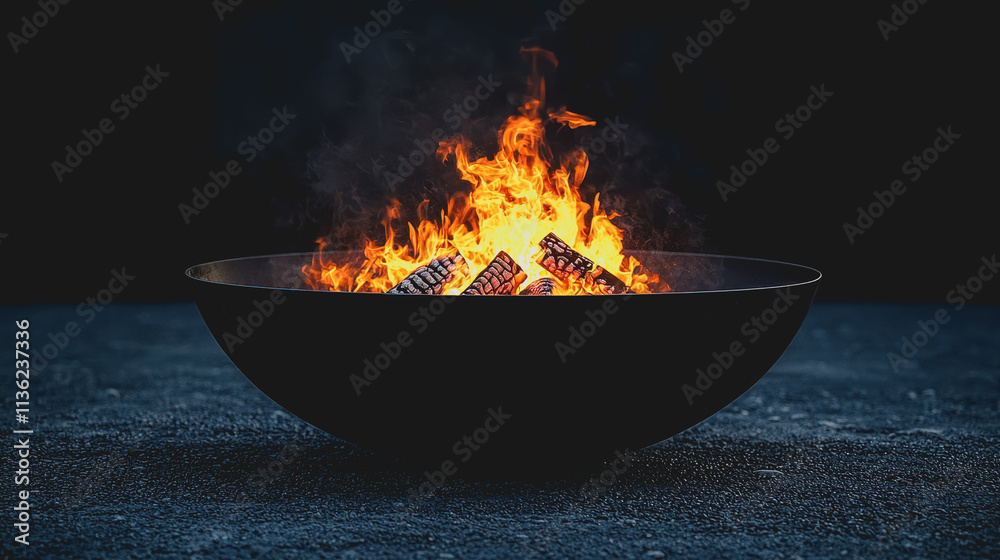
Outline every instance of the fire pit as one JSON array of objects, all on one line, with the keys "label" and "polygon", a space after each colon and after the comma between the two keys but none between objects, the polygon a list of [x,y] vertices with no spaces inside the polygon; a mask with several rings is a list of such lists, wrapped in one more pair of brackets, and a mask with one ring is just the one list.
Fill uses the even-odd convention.
[{"label": "fire pit", "polygon": [[[358,445],[413,461],[418,468],[446,473],[520,475],[559,471],[613,458],[615,451],[635,450],[659,442],[704,420],[745,392],[777,361],[800,327],[817,289],[821,273],[805,266],[749,258],[664,252],[628,252],[672,287],[667,293],[550,296],[460,296],[336,292],[311,289],[300,272],[312,262],[313,253],[251,257],[201,264],[186,271],[196,282],[198,308],[213,335],[245,377],[280,406],[319,429]],[[347,263],[359,254],[331,253],[329,258]]]},{"label": "fire pit", "polygon": [[[455,188],[444,205],[425,199],[405,221],[403,204],[392,198],[382,214],[383,236],[358,240],[358,251],[332,251],[323,237],[315,253],[266,256],[207,263],[187,271],[199,283],[198,305],[211,331],[239,368],[262,391],[301,419],[350,442],[413,460],[443,476],[463,472],[538,473],[656,443],[710,416],[748,389],[776,361],[802,323],[821,275],[813,269],[778,262],[706,255],[625,250],[625,236],[596,194],[587,202],[580,193],[590,161],[579,146],[556,155],[546,140],[547,128],[564,132],[596,125],[594,119],[560,108],[546,108],[539,62],[558,64],[552,52],[526,47],[533,68],[524,101],[497,132],[495,156],[471,157],[480,151],[464,136],[440,139],[435,153],[444,165],[453,165],[468,188]],[[410,155],[422,162],[423,148]]]}]

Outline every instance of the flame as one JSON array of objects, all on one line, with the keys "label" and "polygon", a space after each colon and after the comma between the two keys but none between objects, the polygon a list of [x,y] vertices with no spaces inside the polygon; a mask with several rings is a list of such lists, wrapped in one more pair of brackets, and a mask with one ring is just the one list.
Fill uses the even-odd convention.
[{"label": "flame", "polygon": [[[619,277],[634,292],[643,293],[660,280],[654,273],[642,270],[639,260],[623,254],[622,231],[611,222],[618,214],[604,212],[597,194],[589,205],[578,192],[590,162],[582,147],[563,155],[556,164],[545,138],[545,125],[550,122],[575,128],[597,124],[588,117],[562,109],[542,113],[545,86],[536,69],[539,56],[555,65],[555,57],[549,52],[534,48],[521,50],[532,57],[533,73],[528,82],[529,93],[519,111],[505,121],[498,133],[499,150],[493,158],[483,157],[470,162],[471,142],[459,136],[440,141],[436,154],[446,165],[452,159],[462,178],[473,186],[472,191],[452,194],[446,209],[435,219],[429,215],[427,199],[418,208],[418,225],[408,224],[408,244],[396,245],[396,225],[401,215],[401,204],[393,199],[383,216],[384,241],[365,240],[364,259],[348,263],[336,263],[325,253],[326,241],[322,238],[310,264],[302,269],[312,289],[364,292],[386,292],[418,267],[439,256],[460,253],[469,263],[472,276],[483,270],[500,250],[508,252],[529,276],[522,287],[539,278],[551,275],[535,263],[540,253],[539,242],[550,231],[571,245],[574,249]],[[580,282],[557,285],[556,294],[588,293],[598,288]],[[444,294],[458,294],[473,278],[458,273],[445,287]]]}]

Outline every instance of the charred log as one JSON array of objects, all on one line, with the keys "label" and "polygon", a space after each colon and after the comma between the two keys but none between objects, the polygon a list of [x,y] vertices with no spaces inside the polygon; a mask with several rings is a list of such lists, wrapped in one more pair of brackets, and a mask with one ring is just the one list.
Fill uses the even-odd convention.
[{"label": "charred log", "polygon": [[440,294],[447,283],[453,278],[457,271],[468,273],[469,266],[461,254],[435,258],[427,264],[416,269],[386,293],[419,294]]},{"label": "charred log", "polygon": [[516,262],[505,251],[500,251],[494,258],[487,267],[482,270],[462,294],[465,295],[512,295],[519,285],[527,278],[526,274]]},{"label": "charred log", "polygon": [[562,280],[582,280],[594,266],[594,262],[577,252],[553,233],[548,233],[539,244],[544,253],[539,257],[538,264],[554,276]]},{"label": "charred log", "polygon": [[621,280],[602,267],[598,266],[594,271],[587,276],[586,284],[592,285],[605,294],[621,294],[627,292],[627,285]]},{"label": "charred log", "polygon": [[555,282],[552,278],[544,277],[533,282],[520,292],[520,295],[552,295],[555,287]]},{"label": "charred log", "polygon": [[608,294],[626,293],[627,289],[625,283],[601,266],[595,266],[594,262],[576,251],[552,233],[548,233],[539,244],[544,251],[537,263],[559,279],[581,281],[587,286],[595,288],[599,291]]}]

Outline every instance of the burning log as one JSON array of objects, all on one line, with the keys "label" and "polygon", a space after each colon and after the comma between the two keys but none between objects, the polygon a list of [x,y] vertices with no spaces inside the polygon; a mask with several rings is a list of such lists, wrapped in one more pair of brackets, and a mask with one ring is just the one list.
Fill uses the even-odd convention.
[{"label": "burning log", "polygon": [[435,258],[426,265],[419,267],[386,293],[417,294],[440,294],[445,286],[453,277],[456,271],[461,269],[464,273],[468,273],[468,264],[460,254]]},{"label": "burning log", "polygon": [[463,295],[512,295],[519,286],[528,276],[515,261],[505,251],[500,251],[485,269],[481,271],[463,293]]},{"label": "burning log", "polygon": [[535,281],[528,285],[525,289],[521,291],[519,295],[552,295],[555,287],[555,281],[551,278],[545,277]]},{"label": "burning log", "polygon": [[589,285],[594,285],[600,290],[607,294],[618,294],[627,292],[627,287],[625,283],[602,267],[598,266],[596,270],[588,274],[585,282]]},{"label": "burning log", "polygon": [[539,257],[538,264],[558,278],[565,280],[583,281],[585,286],[595,287],[600,291],[609,294],[625,293],[627,289],[625,283],[601,266],[595,266],[594,262],[576,251],[553,233],[548,233],[538,245],[543,249],[543,254]]},{"label": "burning log", "polygon": [[579,280],[585,276],[594,266],[594,262],[579,253],[552,233],[548,233],[539,244],[544,252],[537,262],[541,266],[556,277],[562,280],[570,279]]}]

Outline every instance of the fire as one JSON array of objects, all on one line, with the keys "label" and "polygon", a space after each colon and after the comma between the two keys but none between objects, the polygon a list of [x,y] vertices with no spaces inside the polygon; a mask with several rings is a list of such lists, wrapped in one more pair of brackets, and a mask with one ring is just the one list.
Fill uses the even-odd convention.
[{"label": "fire", "polygon": [[[642,270],[638,259],[623,254],[622,231],[612,223],[617,214],[604,212],[597,194],[590,205],[578,193],[589,166],[587,154],[579,147],[555,161],[545,138],[545,125],[550,122],[574,128],[597,124],[587,117],[563,109],[543,111],[545,84],[534,66],[528,95],[516,114],[509,117],[498,132],[499,150],[493,158],[483,157],[470,162],[471,142],[459,136],[441,141],[436,154],[444,164],[452,159],[462,178],[473,186],[471,192],[454,193],[439,217],[430,216],[426,199],[418,208],[418,225],[408,224],[408,242],[404,247],[394,242],[402,207],[394,199],[387,208],[383,221],[385,242],[370,240],[365,244],[363,262],[334,263],[324,251],[327,243],[322,239],[310,265],[302,268],[311,288],[335,291],[387,292],[416,268],[441,255],[461,254],[469,263],[471,275],[457,274],[445,287],[445,294],[458,294],[501,250],[509,253],[529,276],[522,286],[549,274],[536,263],[540,251],[538,241],[551,232],[625,282],[633,292],[644,293],[659,280],[654,273]],[[580,283],[558,284],[554,294],[586,293],[597,288]],[[540,55],[555,65],[555,56],[540,49],[521,49],[532,57],[535,66]]]}]

